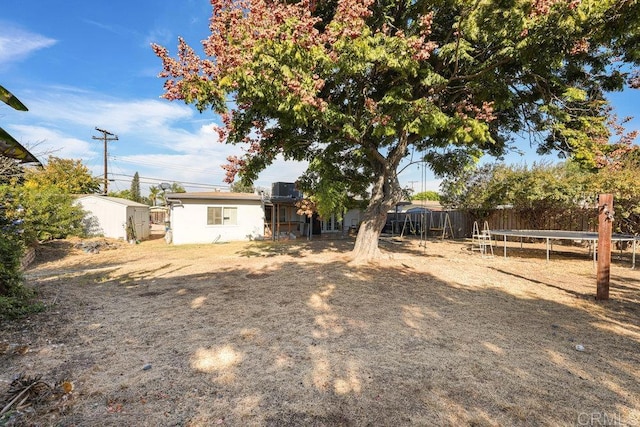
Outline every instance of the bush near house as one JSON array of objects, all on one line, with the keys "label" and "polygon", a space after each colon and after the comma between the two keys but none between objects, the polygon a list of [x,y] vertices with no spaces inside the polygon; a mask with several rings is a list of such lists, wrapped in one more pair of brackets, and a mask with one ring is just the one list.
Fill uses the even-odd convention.
[{"label": "bush near house", "polygon": [[0,258],[2,262],[0,266],[0,318],[12,318],[39,308],[28,303],[34,293],[23,286],[23,278],[21,270],[21,262],[24,251],[24,246],[21,234],[21,221],[15,217],[10,209],[10,198],[3,198],[4,203],[0,203]]},{"label": "bush near house", "polygon": [[73,197],[55,185],[45,184],[37,186],[27,182],[22,185],[14,182],[10,184],[0,185],[0,198],[2,202],[0,208],[0,257],[2,261],[0,268],[0,317],[10,318],[42,309],[40,305],[32,303],[33,292],[24,286],[21,270],[21,261],[26,249],[43,241],[74,236],[81,236],[83,232],[82,221],[85,215],[80,207],[73,205]]}]

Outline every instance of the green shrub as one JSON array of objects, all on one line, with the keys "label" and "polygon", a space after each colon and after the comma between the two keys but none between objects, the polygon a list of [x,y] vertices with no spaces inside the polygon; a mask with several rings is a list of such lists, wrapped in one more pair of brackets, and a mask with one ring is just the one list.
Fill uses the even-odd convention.
[{"label": "green shrub", "polygon": [[3,261],[0,264],[0,317],[5,318],[15,317],[29,311],[29,301],[34,294],[23,286],[23,276],[21,270],[21,261],[24,251],[24,247],[21,238],[20,222],[12,214],[10,209],[11,197],[6,197],[0,205],[0,257]]}]

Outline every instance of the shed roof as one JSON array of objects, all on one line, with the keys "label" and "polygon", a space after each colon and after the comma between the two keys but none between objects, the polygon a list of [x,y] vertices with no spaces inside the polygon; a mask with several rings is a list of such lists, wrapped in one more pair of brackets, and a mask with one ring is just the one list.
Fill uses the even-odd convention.
[{"label": "shed roof", "polygon": [[108,196],[93,194],[89,195],[84,195],[78,196],[77,200],[80,200],[88,198],[94,198],[126,206],[137,207],[145,207],[149,208],[149,206],[145,204],[140,203],[130,200],[122,198]]}]

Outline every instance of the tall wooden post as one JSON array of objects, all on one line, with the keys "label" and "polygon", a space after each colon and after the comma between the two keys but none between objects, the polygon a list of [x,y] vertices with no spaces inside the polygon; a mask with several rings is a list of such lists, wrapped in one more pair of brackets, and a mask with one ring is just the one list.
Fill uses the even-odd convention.
[{"label": "tall wooden post", "polygon": [[104,144],[104,175],[103,194],[106,195],[108,194],[108,185],[107,162],[107,141],[113,141],[118,140],[118,136],[107,131],[96,127],[95,129],[104,135],[100,137],[92,136],[92,139],[103,140]]},{"label": "tall wooden post", "polygon": [[613,218],[614,214],[613,205],[613,194],[600,194],[598,198],[598,235],[597,258],[597,289],[596,300],[609,300],[609,295],[610,274],[611,254],[611,239]]}]

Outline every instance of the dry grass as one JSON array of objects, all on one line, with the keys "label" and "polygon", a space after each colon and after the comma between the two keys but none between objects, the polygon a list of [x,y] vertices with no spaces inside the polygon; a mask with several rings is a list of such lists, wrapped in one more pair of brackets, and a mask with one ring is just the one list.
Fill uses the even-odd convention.
[{"label": "dry grass", "polygon": [[382,244],[390,258],[375,265],[350,267],[345,256],[354,243],[349,240],[234,243],[214,245],[169,246],[159,239],[90,254],[72,248],[71,242],[57,242],[40,249],[36,264],[27,271],[29,284],[37,289],[50,310],[22,321],[1,325],[0,342],[28,348],[25,353],[0,355],[0,392],[19,372],[56,382],[69,379],[75,386],[69,401],[34,404],[1,420],[7,425],[118,426],[165,426],[252,425],[267,426],[532,425],[640,425],[640,270],[629,270],[629,254],[612,265],[611,301],[595,302],[595,271],[585,249],[559,247],[547,264],[542,246],[524,251],[514,244],[505,260],[497,247],[495,258],[485,259],[463,242],[431,241],[424,248],[409,239],[400,245]]}]

